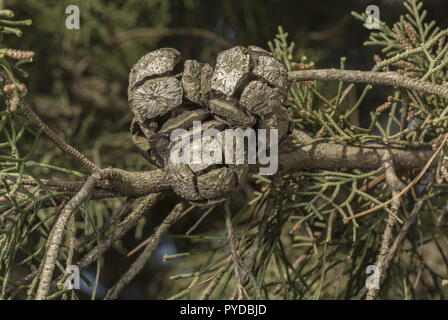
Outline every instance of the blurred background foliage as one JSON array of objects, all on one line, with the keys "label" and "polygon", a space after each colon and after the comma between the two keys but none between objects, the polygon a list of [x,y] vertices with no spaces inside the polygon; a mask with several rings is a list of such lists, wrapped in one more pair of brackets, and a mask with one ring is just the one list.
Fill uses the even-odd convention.
[{"label": "blurred background foliage", "polygon": [[[289,40],[296,44],[292,59],[298,61],[312,61],[321,68],[332,67],[339,68],[341,55],[347,57],[346,68],[368,70],[374,65],[373,56],[379,49],[361,46],[370,32],[351,16],[350,11],[364,12],[371,1],[357,0],[321,0],[317,1],[299,0],[224,0],[220,1],[178,0],[4,0],[4,7],[13,10],[18,18],[32,19],[34,25],[27,27],[21,38],[7,37],[3,44],[8,47],[35,51],[34,62],[23,67],[30,76],[22,81],[28,86],[28,100],[40,116],[53,128],[101,167],[113,166],[131,170],[149,169],[149,164],[136,152],[128,132],[132,116],[127,103],[127,81],[130,68],[146,52],[162,47],[173,47],[181,51],[184,57],[211,63],[218,52],[233,45],[256,45],[267,48],[267,43],[274,38],[280,25],[289,33]],[[176,240],[168,237],[162,245],[161,253],[153,258],[152,262],[122,294],[122,298],[165,298],[174,294],[189,282],[170,280],[167,275],[172,275],[171,269],[175,267],[185,272],[193,268],[188,264],[162,261],[161,254],[189,251],[193,246],[197,253],[208,248],[207,242]],[[115,250],[107,254],[108,263],[102,273],[102,282],[98,290],[98,296],[104,295],[104,286],[109,286],[127,267],[130,261],[121,254],[137,244],[135,238],[144,239],[161,220],[161,216],[172,206],[175,200],[171,197],[164,200],[157,208],[152,220],[142,224]],[[66,159],[47,139],[42,139],[34,155],[36,161],[69,167]],[[425,5],[431,19],[435,19],[442,28],[448,25],[448,2],[441,0],[426,0]],[[403,1],[383,0],[373,3],[380,7],[382,21],[394,22],[403,11]],[[65,25],[65,8],[71,4],[79,5],[81,15],[81,30],[66,30]],[[369,96],[365,102],[366,108],[374,109],[385,100],[380,89],[377,96]],[[214,223],[222,223],[222,217],[214,214],[197,231],[213,229]],[[175,226],[173,233],[191,226],[200,215],[193,215]],[[107,203],[106,210],[118,207],[121,201]],[[208,258],[198,254],[197,263]],[[50,171],[42,169],[42,173],[49,175]],[[93,211],[105,208],[96,206]]]}]

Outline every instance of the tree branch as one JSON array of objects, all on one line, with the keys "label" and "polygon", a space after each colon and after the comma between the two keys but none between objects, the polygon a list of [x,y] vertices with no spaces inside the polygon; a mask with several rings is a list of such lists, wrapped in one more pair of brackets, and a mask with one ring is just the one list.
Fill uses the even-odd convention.
[{"label": "tree branch", "polygon": [[[314,169],[328,170],[345,168],[350,169],[379,169],[382,165],[382,159],[385,154],[390,151],[394,167],[398,169],[422,168],[435,152],[430,149],[408,149],[379,145],[357,146],[350,146],[328,143],[317,143],[303,146],[305,133],[295,130],[281,145],[279,159],[280,170],[284,172],[295,170]],[[93,199],[99,199],[114,196],[121,196],[140,197],[152,193],[164,191],[170,189],[170,181],[168,173],[161,169],[137,172],[131,172],[120,169],[109,168],[99,170],[101,178],[93,192]],[[76,193],[84,183],[77,181],[63,181],[41,180],[42,184],[46,185],[51,190],[57,192],[67,191]],[[22,185],[37,185],[37,181],[30,179],[23,179]],[[3,196],[0,199],[0,204],[6,204],[10,202],[9,197]]]},{"label": "tree branch", "polygon": [[[377,257],[375,265],[379,268],[380,272],[380,279],[385,277],[386,271],[385,265],[386,259],[390,251],[390,244],[392,237],[392,233],[395,222],[395,216],[398,211],[400,206],[400,201],[397,197],[392,203],[392,211],[394,215],[389,214],[386,222],[386,226],[383,233],[381,246]],[[392,192],[392,197],[394,198],[406,187],[404,183],[400,180],[396,174],[395,170],[392,163],[390,159],[390,153],[385,155],[384,161],[385,175],[386,181],[388,185]],[[367,293],[366,300],[374,300],[379,293],[379,289],[370,288]]]},{"label": "tree branch", "polygon": [[160,169],[148,171],[135,172],[131,172],[120,169],[105,169],[101,170],[101,179],[107,179],[110,184],[109,189],[124,196],[130,196],[137,197],[170,189],[170,183],[169,176],[166,171]]},{"label": "tree branch", "polygon": [[21,96],[21,108],[24,112],[24,114],[29,121],[37,128],[42,130],[47,137],[60,149],[69,156],[80,164],[81,166],[86,172],[91,173],[100,169],[96,165],[80,152],[68,144],[51,129],[50,129],[46,123],[42,121],[38,115],[34,112],[25,99]]},{"label": "tree branch", "polygon": [[168,230],[179,218],[183,216],[184,211],[186,204],[182,201],[174,207],[172,211],[168,215],[157,229],[155,233],[151,236],[144,250],[135,261],[131,266],[121,277],[112,288],[110,288],[106,295],[105,300],[117,299],[120,293],[125,286],[140,272],[151,257],[158,246],[162,237]]},{"label": "tree branch", "polygon": [[299,131],[295,130],[279,151],[279,158],[280,170],[285,171],[308,169],[325,169],[327,170],[344,168],[349,169],[377,169],[381,167],[383,163],[382,159],[385,153],[391,151],[392,161],[396,168],[420,168],[424,166],[434,153],[432,149],[408,149],[389,147],[381,145],[357,146],[351,146],[328,143],[317,143],[304,146],[300,146],[303,134]]},{"label": "tree branch", "polygon": [[[421,193],[419,197],[415,203],[411,212],[408,218],[399,232],[395,239],[393,243],[390,247],[384,260],[383,270],[387,270],[389,267],[398,250],[402,245],[405,238],[411,227],[417,219],[419,213],[424,204],[427,199],[427,194],[431,188],[434,182],[434,173],[430,173],[427,177],[423,183],[425,187],[425,191]],[[355,297],[351,298],[354,300],[358,300],[362,298],[368,291],[366,287],[364,286]],[[383,276],[380,281],[384,281]]]},{"label": "tree branch", "polygon": [[319,70],[305,70],[289,72],[289,79],[292,81],[308,81],[312,80],[335,81],[343,81],[351,83],[363,83],[367,84],[389,86],[398,87],[410,90],[419,91],[428,95],[433,94],[448,99],[448,87],[428,82],[402,76],[395,72],[385,72],[363,71],[350,70],[328,69],[321,69]]},{"label": "tree branch", "polygon": [[[138,172],[131,172],[119,169],[108,169],[98,171],[102,181],[98,181],[96,186],[92,192],[92,199],[96,200],[105,198],[125,196],[135,197],[139,197],[158,192],[170,189],[170,183],[168,173],[159,169],[155,170]],[[24,187],[37,185],[40,183],[46,186],[48,190],[56,193],[61,192],[70,192],[77,193],[85,183],[80,181],[62,181],[42,179],[39,182],[33,179],[24,179],[20,182]],[[15,197],[20,200],[21,198],[28,199],[23,205],[26,206],[30,203],[29,195],[17,192]],[[8,195],[2,195],[0,198],[0,205],[6,205],[12,203]],[[49,207],[55,204],[50,201],[46,201],[40,204],[44,207]],[[11,179],[5,182],[10,185],[15,184]],[[45,193],[36,196],[44,196]]]},{"label": "tree branch", "polygon": [[86,267],[98,259],[99,256],[107,250],[117,241],[123,237],[129,231],[136,226],[138,222],[160,199],[162,195],[159,193],[155,193],[149,195],[141,201],[135,209],[127,216],[125,220],[118,225],[113,231],[112,234],[102,241],[93,249],[82,257],[78,262],[77,265],[82,269]]},{"label": "tree branch", "polygon": [[45,256],[44,263],[35,300],[42,300],[47,297],[51,282],[63,234],[67,223],[70,217],[76,209],[88,196],[92,191],[96,183],[100,178],[99,174],[95,173],[89,177],[84,185],[81,189],[65,206],[52,229],[48,242],[48,248]]}]

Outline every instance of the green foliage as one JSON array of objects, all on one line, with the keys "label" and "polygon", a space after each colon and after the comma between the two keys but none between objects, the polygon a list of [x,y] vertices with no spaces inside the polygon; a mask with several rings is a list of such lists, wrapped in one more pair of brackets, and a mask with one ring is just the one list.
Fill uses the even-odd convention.
[{"label": "green foliage", "polygon": [[[375,264],[389,217],[395,222],[394,236],[400,231],[418,201],[425,200],[419,216],[388,270],[380,294],[380,298],[447,298],[448,292],[443,286],[448,264],[446,228],[446,149],[436,168],[436,185],[425,193],[422,180],[402,197],[400,210],[390,205],[360,218],[357,214],[389,200],[393,196],[381,170],[320,170],[297,172],[271,179],[254,174],[242,193],[235,197],[233,218],[240,257],[255,277],[245,277],[245,298],[256,298],[259,293],[270,299],[347,299],[356,296],[364,288],[367,266]],[[65,20],[65,8],[69,1],[25,1],[17,7],[21,17],[33,15],[40,37],[34,37],[34,32],[25,33],[20,41],[10,40],[20,48],[31,48],[38,53],[30,67],[29,99],[40,115],[65,134],[68,141],[77,146],[100,167],[114,166],[132,170],[148,170],[150,166],[133,150],[128,129],[131,117],[125,97],[127,75],[132,64],[147,51],[158,45],[161,39],[153,37],[133,38],[126,30],[148,26],[164,28],[172,22],[173,14],[170,1],[155,0],[147,1],[79,1],[83,13],[82,32],[54,32]],[[20,80],[27,74],[19,67],[30,59],[13,60],[9,45],[0,50],[1,79],[0,143],[0,298],[33,298],[49,234],[61,207],[74,193],[57,191],[45,183],[46,179],[72,181],[86,178],[74,164],[23,120],[16,98],[26,90]],[[372,95],[377,94],[377,88],[366,84],[354,95],[354,86],[341,82],[331,85],[311,81],[291,84],[288,103],[294,113],[294,126],[310,135],[303,145],[320,142],[360,146],[374,143],[407,149],[431,147],[447,132],[448,122],[446,103],[443,99],[408,90],[394,90],[382,105],[375,109],[364,124],[358,121]],[[149,297],[177,299],[207,297],[219,299],[234,297],[236,284],[227,235],[218,209],[210,223],[187,235],[184,226],[174,228],[172,236],[181,253],[164,256],[171,264],[161,272],[151,269],[157,275],[146,289]],[[426,15],[421,1],[406,0],[406,13],[391,27],[382,21],[380,30],[373,32],[365,45],[379,46],[384,57],[375,56],[375,71],[395,71],[409,77],[445,85],[448,71],[448,47],[445,43],[448,32],[425,20]],[[134,206],[135,199],[87,201],[79,210],[80,214],[70,225],[58,261],[58,285],[64,280],[64,268],[94,247],[99,239],[107,237],[124,219],[124,207]],[[280,27],[277,35],[268,46],[290,71],[315,68],[314,57],[307,57],[288,41],[288,35]],[[129,242],[119,240],[113,248],[125,255],[150,227],[157,225],[161,212],[141,220]],[[0,10],[0,36],[21,36],[20,26],[30,24],[29,20],[20,21],[10,20],[12,11]],[[105,274],[116,271],[119,260],[104,257],[98,264]],[[414,170],[404,170],[397,173],[406,186],[419,174]],[[180,3],[189,11],[199,7],[198,1],[186,0]],[[257,19],[248,15],[247,24],[257,31]],[[61,290],[50,297],[56,300],[68,292]],[[346,68],[347,58],[340,58],[340,69]],[[201,53],[207,55],[216,49],[208,47]],[[366,14],[352,13],[363,22]],[[198,222],[194,214],[185,224]],[[169,205],[164,204],[157,208],[164,213]],[[79,298],[73,290],[69,298]]]},{"label": "green foliage", "polygon": [[[347,299],[357,296],[365,286],[367,266],[375,264],[383,240],[387,217],[392,216],[395,223],[395,235],[400,231],[417,201],[423,196],[423,185],[416,185],[410,193],[401,198],[401,209],[397,211],[391,207],[386,207],[367,216],[356,218],[356,214],[389,200],[393,196],[384,180],[384,171],[343,170],[298,172],[284,177],[279,181],[257,180],[264,192],[255,192],[256,197],[235,216],[241,259],[253,264],[254,278],[266,297],[272,299]],[[366,85],[352,105],[346,106],[342,103],[354,86],[340,82],[333,92],[315,82],[292,84],[290,91],[290,106],[294,110],[296,127],[310,134],[311,138],[304,145],[322,141],[350,145],[364,145],[375,143],[404,148],[428,147],[439,142],[439,138],[446,133],[446,105],[443,99],[407,90],[398,90],[370,115],[370,122],[364,127],[358,126],[351,116],[363,106],[369,94],[375,94],[372,85]],[[441,286],[446,270],[448,239],[444,233],[446,226],[444,221],[447,185],[441,177],[447,156],[441,156],[436,172],[438,182],[425,197],[425,202],[419,214],[418,223],[411,231],[388,271],[380,295],[382,299],[446,298],[447,290]],[[409,77],[427,80],[444,85],[446,77],[447,47],[445,43],[446,32],[423,20],[426,15],[421,2],[411,0],[404,3],[408,12],[391,29],[383,22],[379,31],[373,33],[366,45],[381,45],[386,59],[376,58],[378,70],[393,70]],[[192,278],[189,288],[206,279],[211,281],[220,275],[219,270],[226,266],[228,254],[225,249],[226,236],[213,238],[213,249],[206,264],[201,263],[200,272],[177,275],[175,279]],[[287,34],[280,28],[279,33],[270,45],[271,51],[292,70],[313,68],[314,64],[303,56],[298,59],[294,44],[287,41]],[[232,296],[232,270],[227,270],[211,297],[220,298]],[[400,177],[407,186],[418,173],[414,171],[399,172]],[[256,298],[256,286],[247,281],[247,298]],[[256,258],[251,261],[251,250],[256,246],[257,250]],[[208,239],[206,234],[193,237],[198,240]],[[366,15],[353,14],[364,22]],[[344,69],[346,61],[343,57],[339,66]],[[425,261],[423,251],[431,257]],[[261,243],[255,244],[261,234]],[[185,294],[194,290],[186,289]],[[193,294],[186,297],[199,297]]]}]

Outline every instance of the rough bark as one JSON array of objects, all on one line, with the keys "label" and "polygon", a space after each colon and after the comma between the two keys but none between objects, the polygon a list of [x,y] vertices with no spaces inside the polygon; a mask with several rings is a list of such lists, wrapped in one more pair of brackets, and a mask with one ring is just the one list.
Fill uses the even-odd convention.
[{"label": "rough bark", "polygon": [[326,169],[328,170],[346,168],[347,169],[378,169],[383,165],[382,158],[390,150],[393,164],[397,168],[422,168],[432,155],[434,151],[430,149],[408,149],[392,147],[389,148],[383,145],[355,146],[351,146],[328,143],[318,143],[300,147],[296,147],[300,142],[293,142],[295,137],[300,135],[300,131],[295,131],[291,136],[290,143],[280,149],[279,160],[280,170],[285,171],[309,169]]},{"label": "rough bark", "polygon": [[403,88],[429,94],[433,94],[448,99],[448,87],[428,82],[402,76],[395,72],[385,72],[363,71],[349,70],[327,69],[321,69],[319,70],[305,70],[289,72],[289,79],[293,81],[308,81],[312,80],[335,81],[343,81],[351,83],[362,83],[376,85],[390,86]]}]

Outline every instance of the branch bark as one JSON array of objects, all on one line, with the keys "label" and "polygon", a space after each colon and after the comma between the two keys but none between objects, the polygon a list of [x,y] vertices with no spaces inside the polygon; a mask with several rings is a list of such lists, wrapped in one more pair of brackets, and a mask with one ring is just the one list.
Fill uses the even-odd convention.
[{"label": "branch bark", "polygon": [[[98,181],[91,194],[92,199],[96,200],[114,197],[127,196],[136,198],[150,194],[170,189],[170,183],[168,174],[163,170],[158,169],[149,171],[137,172],[131,172],[119,169],[103,169],[98,172],[103,180]],[[41,179],[40,183],[46,186],[48,191],[57,192],[72,192],[74,194],[80,190],[84,183],[80,181],[56,181]],[[31,203],[33,199],[30,198],[28,194],[17,192],[15,198],[19,200],[26,200],[21,206],[25,207]],[[6,205],[11,204],[11,200],[8,194],[0,195],[0,205]],[[24,179],[21,183],[26,188],[29,186],[34,186],[39,183],[33,179]],[[54,201],[48,200],[40,203],[40,207],[50,207],[54,205]],[[14,181],[9,180],[5,182],[13,186]],[[45,195],[45,192],[34,196],[36,197]],[[6,210],[0,210],[0,213]],[[60,198],[59,196],[52,199]]]},{"label": "branch bark", "polygon": [[[379,268],[380,272],[380,279],[385,277],[387,271],[385,267],[385,261],[390,251],[390,244],[392,237],[392,233],[395,222],[395,217],[391,214],[389,214],[387,219],[385,228],[383,233],[381,246],[376,261],[375,265]],[[396,173],[393,165],[390,159],[390,154],[386,154],[384,163],[386,181],[390,189],[391,189],[393,198],[395,198],[406,186],[398,177]],[[367,293],[366,300],[374,300],[379,293],[379,289],[370,288]],[[400,206],[400,201],[398,197],[392,203],[392,211],[395,215],[398,211]]]},{"label": "branch bark", "polygon": [[110,184],[110,190],[118,193],[124,196],[130,196],[137,197],[147,195],[149,194],[166,190],[170,188],[170,183],[169,176],[166,171],[160,169],[148,171],[135,172],[131,172],[119,169],[104,169],[100,171],[102,179],[107,179]]},{"label": "branch bark", "polygon": [[305,146],[300,146],[300,140],[303,135],[300,131],[295,130],[279,151],[279,163],[281,171],[286,171],[308,169],[322,169],[326,170],[346,168],[347,169],[377,169],[381,167],[383,163],[382,159],[386,153],[390,151],[393,164],[396,169],[406,169],[419,168],[423,167],[434,153],[432,149],[407,149],[392,147],[388,147],[383,145],[353,146],[341,145],[329,143],[318,143]]},{"label": "branch bark", "polygon": [[81,189],[65,206],[52,229],[48,242],[48,248],[45,256],[44,263],[35,300],[43,300],[47,297],[56,263],[57,258],[65,227],[69,219],[78,206],[85,200],[92,191],[96,182],[100,179],[99,174],[94,173],[89,177],[84,185]]},{"label": "branch bark", "polygon": [[102,241],[93,249],[82,257],[77,264],[81,270],[86,267],[98,259],[98,257],[111,247],[114,243],[120,239],[136,226],[138,222],[161,198],[161,193],[156,193],[149,195],[141,201],[135,209],[127,216],[125,220],[118,225],[113,231],[111,235],[107,237],[104,241]]},{"label": "branch bark", "polygon": [[184,210],[186,206],[184,202],[181,202],[177,205],[176,205],[151,237],[143,252],[139,256],[131,266],[121,277],[112,288],[108,291],[106,295],[105,300],[110,300],[117,299],[119,295],[122,290],[143,268],[152,256],[159,244],[162,237],[168,230],[183,214]]},{"label": "branch bark", "polygon": [[[435,152],[429,148],[408,149],[379,145],[357,146],[350,146],[327,143],[319,143],[303,146],[305,133],[295,130],[282,144],[279,150],[279,165],[282,172],[297,170],[306,170],[319,169],[328,170],[345,168],[350,169],[379,169],[383,164],[382,160],[385,154],[390,152],[394,167],[398,169],[410,169],[423,167]],[[101,178],[93,192],[93,198],[98,199],[114,196],[121,196],[140,197],[152,193],[170,190],[170,181],[168,173],[161,169],[137,172],[131,172],[120,169],[110,169],[99,170]],[[84,183],[77,181],[52,181],[46,180],[42,182],[53,191],[58,192],[66,191],[77,192]],[[6,196],[1,196],[0,204],[7,204],[11,200]],[[34,185],[38,182],[29,180],[22,184]]]},{"label": "branch bark", "polygon": [[321,69],[319,70],[305,70],[289,72],[289,79],[292,81],[308,81],[312,80],[335,81],[343,81],[351,83],[359,83],[398,87],[410,90],[419,91],[428,94],[433,94],[448,99],[448,87],[432,83],[427,81],[423,81],[402,76],[395,72],[384,72],[364,71],[350,70],[328,69]]},{"label": "branch bark", "polygon": [[25,116],[36,128],[41,129],[48,138],[60,149],[74,160],[78,162],[80,165],[86,172],[90,173],[100,170],[96,165],[80,152],[71,146],[67,143],[58,135],[51,129],[48,126],[45,122],[41,120],[39,116],[34,112],[26,100],[22,97],[20,97],[21,101],[21,108],[23,111]]},{"label": "branch bark", "polygon": [[[434,171],[428,175],[423,183],[425,189],[419,196],[419,197],[415,203],[411,212],[408,218],[399,232],[384,258],[383,269],[381,280],[383,282],[385,279],[386,274],[385,273],[388,269],[396,255],[398,250],[400,249],[403,244],[404,240],[410,229],[413,225],[417,219],[419,213],[424,204],[427,199],[427,194],[431,188],[435,180],[434,175]],[[368,291],[366,287],[364,286],[355,297],[352,298],[352,300],[360,300]]]}]

